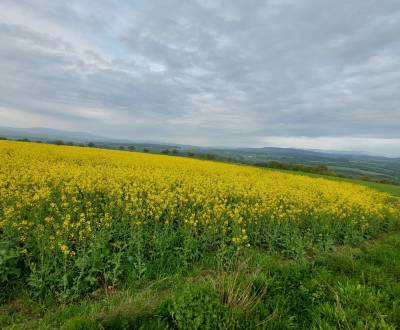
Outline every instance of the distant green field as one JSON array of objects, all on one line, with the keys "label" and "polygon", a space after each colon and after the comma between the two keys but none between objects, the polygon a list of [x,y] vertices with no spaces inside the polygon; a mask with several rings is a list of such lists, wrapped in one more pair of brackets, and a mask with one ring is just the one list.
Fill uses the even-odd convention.
[{"label": "distant green field", "polygon": [[329,166],[329,167],[332,171],[336,173],[349,174],[356,174],[369,176],[376,177],[380,177],[384,176],[384,174],[378,171],[366,170],[355,168],[339,166]]}]

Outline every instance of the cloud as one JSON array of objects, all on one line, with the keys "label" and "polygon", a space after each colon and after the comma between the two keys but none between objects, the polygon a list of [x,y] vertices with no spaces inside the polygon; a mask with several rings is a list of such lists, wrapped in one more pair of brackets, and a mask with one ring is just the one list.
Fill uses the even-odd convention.
[{"label": "cloud", "polygon": [[144,140],[148,139],[174,142],[232,146],[239,145],[260,146],[266,143],[280,143],[302,141],[305,147],[312,138],[318,143],[327,139],[339,147],[347,147],[339,141],[347,141],[349,148],[371,148],[372,144],[359,144],[357,138],[375,142],[388,152],[400,152],[399,138],[400,104],[400,5],[397,0],[384,0],[377,2],[354,0],[341,3],[312,0],[288,1],[198,1],[161,0],[134,2],[104,0],[93,3],[79,1],[57,2],[46,0],[19,1],[3,0],[0,13],[0,101],[2,127],[16,123],[15,113],[24,114],[36,125],[89,131],[97,134]]}]

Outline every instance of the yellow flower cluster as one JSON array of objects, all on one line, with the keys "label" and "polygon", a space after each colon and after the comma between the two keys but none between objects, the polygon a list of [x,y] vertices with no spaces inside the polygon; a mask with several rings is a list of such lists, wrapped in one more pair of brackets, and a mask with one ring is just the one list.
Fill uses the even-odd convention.
[{"label": "yellow flower cluster", "polygon": [[58,249],[65,255],[74,256],[73,244],[86,239],[96,232],[112,228],[118,222],[131,223],[131,230],[154,222],[168,226],[176,224],[197,230],[201,228],[212,234],[225,234],[233,244],[248,246],[252,244],[250,231],[252,227],[265,222],[280,224],[285,223],[300,223],[306,219],[322,223],[328,219],[330,223],[351,224],[367,231],[371,221],[383,220],[391,213],[395,213],[399,210],[387,204],[387,195],[359,185],[289,174],[246,166],[242,166],[177,157],[75,147],[58,146],[30,143],[0,141],[0,235],[13,233],[20,242],[25,242],[35,235],[35,240],[41,240],[51,249]]}]

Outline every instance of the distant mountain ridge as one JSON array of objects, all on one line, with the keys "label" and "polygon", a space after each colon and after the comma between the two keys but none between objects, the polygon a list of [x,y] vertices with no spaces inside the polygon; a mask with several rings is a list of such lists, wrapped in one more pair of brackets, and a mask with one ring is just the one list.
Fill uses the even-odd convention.
[{"label": "distant mountain ridge", "polygon": [[363,151],[359,151],[337,150],[332,150],[314,149],[307,149],[313,151],[320,153],[325,153],[343,155],[350,155],[369,156],[375,156],[379,157],[381,155],[377,155],[369,152]]},{"label": "distant mountain ridge", "polygon": [[282,154],[294,156],[310,156],[334,158],[353,158],[360,159],[364,158],[387,159],[396,159],[400,160],[400,158],[384,156],[382,155],[373,155],[367,152],[361,151],[345,151],[331,150],[309,149],[288,148],[274,147],[262,147],[258,148],[240,148],[232,149],[237,151],[249,153],[257,153],[264,154],[262,153],[277,154]]},{"label": "distant mountain ridge", "polygon": [[210,150],[216,151],[220,150],[222,151],[229,150],[239,152],[261,154],[267,153],[270,154],[282,154],[295,156],[350,157],[357,157],[399,159],[399,158],[388,157],[379,155],[372,155],[367,152],[361,151],[345,151],[331,150],[311,149],[272,147],[258,147],[220,148],[167,143],[147,141],[135,141],[127,139],[120,139],[101,136],[87,132],[75,131],[70,131],[50,128],[40,127],[23,128],[5,127],[0,127],[0,136],[15,139],[21,139],[25,138],[44,141],[63,140],[70,142],[81,143],[95,142],[124,143],[153,145],[169,147],[175,147],[186,150],[201,150],[205,151]]},{"label": "distant mountain ridge", "polygon": [[60,130],[56,129],[39,127],[25,128],[0,127],[0,136],[11,138],[25,138],[45,140],[63,139],[73,142],[89,142],[106,141],[113,140],[115,139],[108,138],[85,132],[73,131]]}]

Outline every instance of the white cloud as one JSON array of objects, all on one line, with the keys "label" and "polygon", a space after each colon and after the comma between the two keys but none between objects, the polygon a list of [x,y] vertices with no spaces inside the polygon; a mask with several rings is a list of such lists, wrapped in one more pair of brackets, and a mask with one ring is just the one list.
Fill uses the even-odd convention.
[{"label": "white cloud", "polygon": [[2,0],[0,14],[0,89],[1,125],[20,125],[65,127],[133,139],[172,140],[176,142],[234,146],[239,145],[259,146],[263,144],[322,145],[316,148],[348,148],[398,152],[400,112],[400,4],[397,0],[368,1],[353,0],[342,3],[313,0],[285,1],[193,1],[163,0],[137,2],[111,1],[84,2],[76,0],[65,2],[42,0],[22,1]]}]

